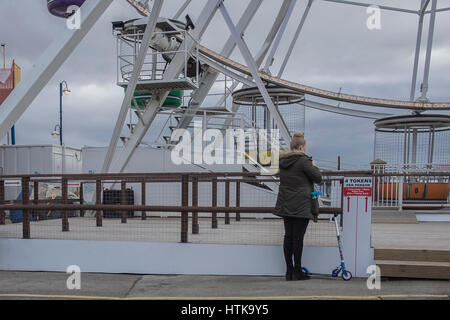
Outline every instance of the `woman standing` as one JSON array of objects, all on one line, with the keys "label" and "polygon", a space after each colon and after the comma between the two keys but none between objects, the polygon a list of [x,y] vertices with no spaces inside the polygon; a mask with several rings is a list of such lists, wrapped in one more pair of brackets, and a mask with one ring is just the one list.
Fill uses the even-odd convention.
[{"label": "woman standing", "polygon": [[302,265],[301,260],[303,248],[303,240],[310,219],[315,218],[311,212],[311,194],[314,190],[313,183],[321,183],[322,177],[320,172],[312,158],[306,154],[306,143],[303,133],[295,133],[290,145],[290,151],[280,155],[279,166],[280,184],[278,196],[274,214],[284,218],[285,233],[283,247],[287,270],[286,273],[286,280],[302,280],[309,279],[308,275],[302,271]]}]

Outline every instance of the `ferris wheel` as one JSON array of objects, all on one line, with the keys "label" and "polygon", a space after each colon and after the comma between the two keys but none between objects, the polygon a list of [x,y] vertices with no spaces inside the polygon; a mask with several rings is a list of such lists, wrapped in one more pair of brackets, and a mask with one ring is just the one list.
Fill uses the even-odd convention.
[{"label": "ferris wheel", "polygon": [[[450,110],[450,102],[433,101],[428,96],[428,86],[436,16],[450,8],[437,8],[438,0],[418,0],[416,10],[398,7],[378,5],[377,9],[417,16],[417,32],[414,62],[412,67],[411,92],[409,101],[378,97],[370,97],[318,88],[289,79],[283,78],[284,71],[316,2],[328,2],[348,6],[372,7],[370,3],[341,0],[307,0],[303,13],[300,17],[293,17],[292,12],[298,0],[279,0],[279,10],[274,21],[268,22],[271,27],[256,56],[251,53],[243,35],[260,8],[269,2],[261,0],[249,0],[248,5],[240,17],[230,17],[229,4],[221,0],[208,0],[194,22],[188,15],[181,19],[182,14],[189,11],[192,0],[184,1],[180,7],[172,10],[175,14],[171,17],[161,17],[162,5],[173,6],[173,1],[154,0],[149,1],[125,0],[140,14],[141,18],[114,22],[113,29],[118,41],[118,61],[119,85],[124,88],[125,94],[102,171],[122,172],[160,111],[169,111],[177,120],[171,127],[172,131],[190,127],[194,119],[205,112],[201,107],[220,75],[225,77],[225,93],[216,106],[225,103],[230,96],[233,102],[222,128],[232,124],[239,110],[247,107],[251,122],[280,131],[281,140],[286,144],[295,130],[289,123],[290,117],[306,108],[315,108],[323,111],[377,120],[376,127],[381,132],[402,132],[405,137],[403,146],[403,159],[417,159],[418,146],[419,135],[427,136],[427,142],[421,144],[427,147],[428,160],[432,161],[438,139],[433,138],[437,131],[447,134],[450,130],[450,123],[447,116],[433,115],[433,122],[422,113],[429,111]],[[48,8],[52,14],[63,17],[71,16],[70,6],[79,6],[83,11],[83,28],[68,33],[42,63],[41,68],[33,79],[6,102],[6,106],[0,115],[0,134],[4,135],[9,124],[20,116],[32,100],[37,88],[41,88],[113,1],[109,0],[47,0]],[[220,51],[205,47],[200,40],[216,14],[221,14],[225,21],[230,35]],[[135,109],[137,120],[119,155],[112,161],[129,108]],[[416,93],[418,72],[425,16],[429,16],[424,72],[420,95]],[[280,54],[280,42],[286,35],[286,28],[293,25],[297,28],[286,52]],[[390,108],[409,112],[401,119],[388,120],[392,115],[379,112],[374,108]],[[276,72],[270,68],[275,55],[282,56],[281,68]],[[244,61],[236,61],[230,58],[235,49],[239,50]],[[184,90],[191,94],[187,104],[182,101]],[[352,103],[353,108],[336,106],[336,102]],[[360,110],[358,106],[371,107],[374,111]],[[284,105],[296,107],[283,111]]]}]

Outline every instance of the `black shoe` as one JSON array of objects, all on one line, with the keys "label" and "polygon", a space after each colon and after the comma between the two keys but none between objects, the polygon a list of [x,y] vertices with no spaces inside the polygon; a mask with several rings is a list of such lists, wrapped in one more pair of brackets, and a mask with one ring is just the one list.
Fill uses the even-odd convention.
[{"label": "black shoe", "polygon": [[285,277],[286,281],[290,281],[294,280],[294,274],[293,269],[288,269],[286,272]]},{"label": "black shoe", "polygon": [[312,278],[305,272],[303,270],[299,271],[295,270],[294,273],[294,277],[293,275],[294,280],[308,280]]}]

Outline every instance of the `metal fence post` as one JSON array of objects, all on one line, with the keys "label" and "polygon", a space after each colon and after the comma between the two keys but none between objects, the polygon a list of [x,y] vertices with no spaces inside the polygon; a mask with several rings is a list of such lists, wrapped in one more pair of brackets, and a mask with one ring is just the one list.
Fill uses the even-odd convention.
[{"label": "metal fence post", "polygon": [[[236,208],[239,208],[240,206],[240,181],[236,181]],[[236,212],[236,218],[235,216],[236,221],[240,221],[240,213],[238,212]]]},{"label": "metal fence post", "polygon": [[[3,205],[5,201],[5,195],[4,180],[0,180],[0,204],[2,204]],[[5,215],[5,211],[4,210],[0,210],[0,225],[5,225],[6,223]]]},{"label": "metal fence post", "polygon": [[[62,186],[61,185],[62,195],[62,203],[65,205],[67,205],[68,193],[68,182],[66,178],[62,178],[61,182]],[[68,211],[65,209],[66,210],[62,210],[62,231],[64,232],[69,231]]]},{"label": "metal fence post", "polygon": [[[30,221],[29,210],[23,210],[22,213],[23,234],[23,238],[26,239],[30,239]],[[29,202],[29,186],[30,178],[28,177],[23,177],[22,180],[22,204],[26,206]]]},{"label": "metal fence post", "polygon": [[[192,177],[192,206],[197,208],[198,204],[198,178],[199,177],[196,176]],[[192,214],[192,233],[194,234],[198,234],[199,232],[198,213],[197,211],[193,211]]]},{"label": "metal fence post", "polygon": [[[184,174],[181,178],[181,188],[182,186],[181,195],[181,206],[183,207],[187,207],[188,205],[188,198],[189,194],[188,190],[189,186],[189,176]],[[188,241],[188,212],[186,211],[182,211],[181,214],[181,243],[187,243]]]},{"label": "metal fence post", "polygon": [[[126,183],[127,182],[122,180],[121,183],[121,204],[126,206],[127,202]],[[122,210],[121,219],[121,223],[127,223],[127,212],[126,210]]]},{"label": "metal fence post", "polygon": [[[217,207],[217,178],[214,177],[212,181],[212,207]],[[217,228],[218,226],[217,217],[217,213],[213,208],[212,213],[212,228]]]},{"label": "metal fence post", "polygon": [[[102,204],[102,197],[101,199],[102,193],[102,184],[101,180],[96,180],[96,204],[98,205]],[[96,226],[98,227],[102,227],[102,210],[97,210],[96,213]]]}]

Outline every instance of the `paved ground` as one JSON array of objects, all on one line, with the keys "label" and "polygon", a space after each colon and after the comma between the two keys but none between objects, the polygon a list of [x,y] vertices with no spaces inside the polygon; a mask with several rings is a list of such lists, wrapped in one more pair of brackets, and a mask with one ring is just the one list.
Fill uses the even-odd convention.
[{"label": "paved ground", "polygon": [[91,273],[81,274],[81,290],[68,290],[66,284],[69,275],[64,273],[44,272],[20,272],[0,271],[0,299],[165,299],[259,299],[441,299],[450,300],[450,281],[440,280],[423,280],[381,279],[381,289],[368,290],[365,279],[353,279],[347,282],[339,279],[316,278],[306,281],[285,282],[282,277],[242,276],[200,276],[178,275],[168,276],[152,275],[96,274]]}]

